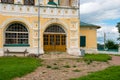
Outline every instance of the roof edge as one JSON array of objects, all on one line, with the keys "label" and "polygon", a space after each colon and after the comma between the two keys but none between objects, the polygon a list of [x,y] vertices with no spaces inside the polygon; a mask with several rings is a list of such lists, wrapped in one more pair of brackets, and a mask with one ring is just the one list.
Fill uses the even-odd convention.
[{"label": "roof edge", "polygon": [[80,27],[97,27],[97,29],[101,28],[101,26],[90,24],[80,21]]}]

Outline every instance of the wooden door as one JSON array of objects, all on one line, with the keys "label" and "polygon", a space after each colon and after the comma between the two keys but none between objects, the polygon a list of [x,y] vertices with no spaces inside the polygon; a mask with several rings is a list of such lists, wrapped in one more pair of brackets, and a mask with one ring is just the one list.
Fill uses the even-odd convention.
[{"label": "wooden door", "polygon": [[44,51],[56,51],[65,52],[66,50],[66,38],[65,34],[44,34]]}]

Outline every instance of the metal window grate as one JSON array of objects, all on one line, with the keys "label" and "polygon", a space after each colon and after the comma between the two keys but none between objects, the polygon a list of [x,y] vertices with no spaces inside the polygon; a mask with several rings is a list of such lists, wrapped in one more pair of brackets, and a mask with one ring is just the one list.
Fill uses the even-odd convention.
[{"label": "metal window grate", "polygon": [[56,25],[51,25],[44,31],[46,32],[59,33],[65,33],[65,32],[60,26]]},{"label": "metal window grate", "polygon": [[14,0],[1,0],[1,4],[2,3],[14,4]]},{"label": "metal window grate", "polygon": [[34,5],[35,3],[35,1],[33,0],[24,0],[24,4],[27,5]]},{"label": "metal window grate", "polygon": [[15,24],[12,24],[6,29],[5,34],[5,44],[28,44],[28,31],[24,25],[17,23],[13,23]]}]

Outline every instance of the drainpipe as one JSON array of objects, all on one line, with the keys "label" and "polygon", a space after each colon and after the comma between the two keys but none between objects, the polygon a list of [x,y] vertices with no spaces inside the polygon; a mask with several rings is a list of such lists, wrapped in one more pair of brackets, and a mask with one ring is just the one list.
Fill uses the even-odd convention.
[{"label": "drainpipe", "polygon": [[[77,0],[78,1],[78,19],[79,19],[79,23],[78,23],[80,28],[80,0]],[[82,53],[83,52],[83,50],[81,51],[81,47],[80,47],[80,53],[79,53],[79,56],[84,56],[85,53]],[[81,41],[79,40],[79,42]],[[79,36],[80,37],[80,35]],[[80,31],[79,32],[80,32]],[[79,45],[80,46],[80,45]],[[83,54],[83,55],[82,55]]]},{"label": "drainpipe", "polygon": [[40,53],[40,49],[39,51],[40,47],[40,0],[38,0],[38,54],[37,55],[41,54]]}]

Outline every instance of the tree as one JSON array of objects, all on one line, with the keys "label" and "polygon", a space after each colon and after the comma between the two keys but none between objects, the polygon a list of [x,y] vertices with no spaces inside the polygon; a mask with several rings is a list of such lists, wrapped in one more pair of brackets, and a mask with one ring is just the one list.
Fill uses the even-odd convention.
[{"label": "tree", "polygon": [[[118,32],[120,35],[120,22],[118,22],[116,26],[118,28]],[[120,37],[117,39],[120,40]]]},{"label": "tree", "polygon": [[107,40],[105,44],[108,49],[118,49],[118,43],[117,45],[114,41],[110,40]]}]

